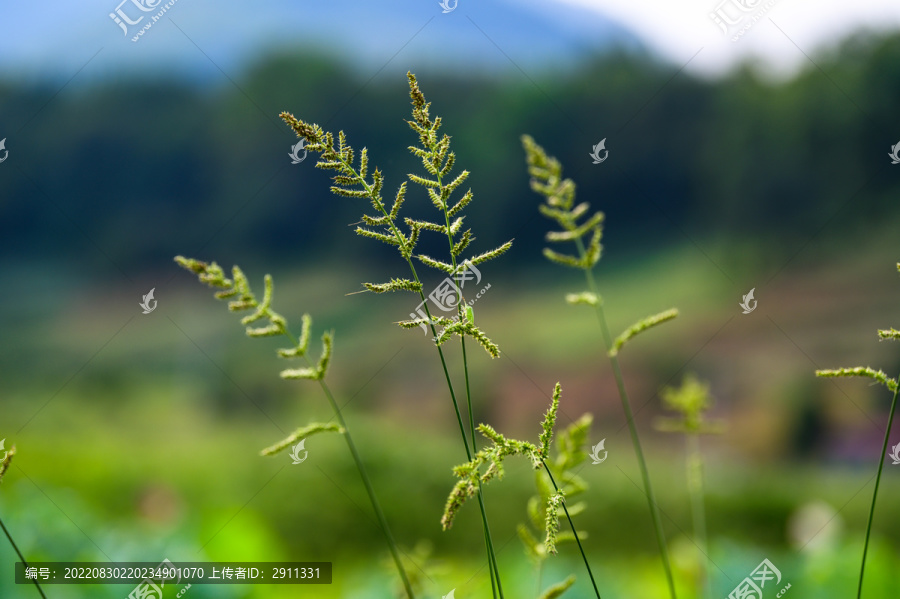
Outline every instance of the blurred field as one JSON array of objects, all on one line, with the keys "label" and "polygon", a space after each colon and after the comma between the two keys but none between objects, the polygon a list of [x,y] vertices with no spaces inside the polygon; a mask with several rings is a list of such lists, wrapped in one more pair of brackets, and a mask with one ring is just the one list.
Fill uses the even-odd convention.
[{"label": "blurred field", "polygon": [[[314,385],[278,380],[273,341],[247,339],[233,314],[175,266],[145,284],[157,286],[158,310],[145,317],[112,286],[70,289],[66,277],[40,278],[43,293],[3,326],[23,343],[2,349],[8,370],[2,429],[26,427],[5,437],[20,450],[0,495],[0,513],[32,560],[327,560],[335,563],[335,585],[290,589],[298,597],[389,597],[395,580],[361,486],[340,438],[325,436],[309,441],[310,460],[294,467],[285,456],[262,458],[256,452],[309,420],[329,420],[328,407]],[[765,557],[784,572],[793,598],[847,597],[853,590],[880,438],[872,424],[886,421],[886,394],[863,383],[815,380],[812,370],[851,361],[896,370],[890,346],[877,343],[873,328],[895,325],[898,288],[888,237],[871,237],[850,257],[819,260],[831,234],[827,231],[769,284],[753,283],[772,275],[771,269],[742,266],[737,256],[687,243],[655,256],[610,251],[601,263],[600,282],[615,331],[643,315],[677,305],[683,317],[635,342],[622,357],[658,494],[684,595],[689,598],[695,564],[684,479],[682,439],[651,430],[660,413],[656,391],[691,370],[710,380],[717,404],[713,414],[729,423],[726,436],[705,439],[709,523],[714,596],[724,596]],[[403,331],[390,324],[416,307],[410,296],[347,295],[368,277],[350,265],[336,264],[316,270],[276,270],[276,307],[296,326],[303,311],[313,312],[315,330],[337,329],[333,382],[399,542],[409,550],[422,541],[433,547],[425,566],[427,596],[483,596],[488,592],[476,506],[467,506],[453,530],[442,534],[438,520],[452,482],[450,467],[463,460],[449,402],[440,384],[439,364],[420,331]],[[610,460],[587,469],[589,513],[581,517],[604,597],[661,597],[663,581],[629,440],[589,311],[564,305],[562,293],[581,289],[575,273],[541,268],[484,271],[492,287],[476,306],[476,318],[506,352],[495,362],[479,351],[473,355],[476,416],[508,434],[535,440],[554,380],[564,383],[563,426],[586,410],[595,413],[592,442],[606,437]],[[514,531],[533,488],[529,466],[519,462],[485,492],[509,597],[532,596],[536,582]],[[886,469],[866,592],[885,597],[898,585],[899,516],[889,506],[900,485]],[[544,585],[575,572],[579,579],[577,596],[587,596],[589,587],[577,554],[569,548],[544,572]],[[284,597],[280,587],[221,587],[190,590],[197,597]],[[125,588],[52,587],[52,597],[119,597]],[[740,315],[740,291],[728,277],[758,288],[759,310]],[[0,597],[27,596],[3,578]],[[258,286],[265,271],[255,265],[244,267]],[[823,506],[804,522],[797,512],[812,504]],[[11,549],[1,546],[0,559],[12,560]]]},{"label": "blurred field", "polygon": [[[780,79],[749,62],[715,79],[666,62],[605,16],[609,38],[599,38],[584,14],[557,7],[552,19],[519,3],[482,3],[439,21],[433,14],[400,49],[380,54],[425,6],[389,13],[376,4],[336,21],[341,37],[310,29],[304,15],[328,20],[336,7],[268,6],[240,25],[254,51],[222,34],[236,14],[219,8],[215,19],[199,3],[179,5],[179,22],[126,56],[109,49],[75,75],[60,66],[31,75],[0,61],[0,137],[9,136],[0,179],[0,438],[19,451],[0,489],[0,515],[30,561],[332,561],[335,581],[330,587],[194,586],[184,597],[238,599],[324,598],[383,599],[397,596],[397,577],[346,446],[336,434],[312,437],[304,464],[258,453],[302,425],[333,418],[315,383],[280,380],[276,340],[247,338],[235,315],[171,260],[176,253],[244,268],[260,296],[265,272],[275,276],[275,307],[298,333],[302,313],[313,314],[313,354],[323,330],[335,330],[336,347],[329,378],[423,599],[490,595],[478,509],[466,504],[452,530],[441,532],[440,517],[464,454],[438,359],[426,334],[394,326],[417,308],[415,295],[358,293],[362,284],[407,275],[393,250],[351,233],[366,205],[328,194],[329,180],[310,160],[291,165],[286,154],[297,139],[276,117],[283,110],[339,131],[384,171],[386,198],[420,162],[409,153],[407,69],[414,67],[476,195],[466,217],[478,253],[514,237],[513,250],[485,266],[474,318],[503,350],[497,361],[468,344],[476,422],[487,422],[506,435],[536,441],[554,382],[564,386],[559,428],[590,411],[592,444],[605,439],[609,460],[585,467],[587,511],[577,518],[603,599],[659,599],[667,594],[636,460],[593,313],[564,303],[564,293],[584,290],[579,274],[548,264],[540,254],[548,226],[530,189],[519,137],[527,132],[560,159],[583,200],[605,213],[604,254],[596,272],[613,335],[647,315],[678,306],[680,318],[633,340],[620,356],[671,548],[680,599],[701,599],[681,436],[658,432],[661,390],[692,372],[709,383],[725,434],[703,437],[711,599],[723,598],[765,558],[780,568],[786,599],[844,599],[854,596],[868,510],[891,396],[864,381],[815,379],[816,368],[862,365],[900,373],[897,347],[877,341],[876,328],[900,328],[897,169],[885,155],[897,140],[896,100],[900,82],[900,33],[864,31],[809,54],[789,39],[805,66]],[[579,554],[568,545],[537,574],[515,533],[535,484],[528,463],[511,461],[504,481],[488,485],[484,494],[508,599],[530,598],[573,572],[578,578],[572,599],[593,596]],[[888,462],[882,479],[865,585],[865,599],[894,599],[900,586],[900,470]],[[50,599],[121,599],[131,590],[123,586],[48,586]],[[0,570],[0,599],[34,599],[36,589],[13,585],[5,564]],[[348,40],[359,30],[378,38],[370,56],[356,57]],[[432,214],[426,195],[416,188],[403,208],[413,218]],[[464,386],[458,346],[449,343],[449,367],[457,390]],[[591,165],[586,151],[607,138],[610,162]],[[278,25],[307,31],[284,39],[263,26],[279,10]],[[137,301],[153,287],[159,308],[142,315]],[[753,288],[759,308],[745,315],[737,303]],[[443,240],[422,239],[422,252],[444,251]],[[427,291],[442,278],[423,269]],[[16,558],[3,540],[0,563]]]}]

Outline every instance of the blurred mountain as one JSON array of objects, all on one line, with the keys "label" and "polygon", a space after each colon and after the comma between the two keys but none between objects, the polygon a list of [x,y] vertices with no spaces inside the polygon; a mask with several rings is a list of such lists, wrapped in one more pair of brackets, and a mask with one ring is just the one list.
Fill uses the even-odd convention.
[{"label": "blurred mountain", "polygon": [[[0,261],[7,264],[63,256],[74,265],[92,265],[107,274],[171,268],[171,256],[180,253],[246,262],[252,254],[267,264],[365,255],[371,262],[396,259],[389,247],[377,248],[349,233],[347,224],[357,222],[366,205],[330,196],[328,176],[309,160],[295,166],[287,156],[297,137],[276,117],[284,109],[334,131],[345,129],[354,148],[368,147],[372,162],[385,172],[385,194],[388,198],[410,172],[421,172],[421,164],[406,149],[416,138],[403,121],[410,113],[405,71],[413,68],[452,142],[459,169],[467,168],[476,198],[467,213],[479,232],[471,250],[479,252],[516,237],[508,263],[526,265],[538,260],[547,224],[537,213],[538,198],[530,191],[519,136],[527,132],[559,158],[585,198],[607,214],[606,247],[650,253],[686,241],[709,253],[719,240],[755,261],[795,253],[827,231],[841,236],[833,251],[840,252],[852,234],[871,237],[890,228],[898,214],[897,185],[888,152],[900,137],[895,108],[900,81],[900,36],[856,35],[790,80],[772,83],[746,67],[721,80],[707,81],[642,53],[614,50],[569,64],[569,69],[437,72],[417,66],[432,35],[419,34],[385,69],[359,69],[360,61],[336,58],[329,48],[271,50],[239,70],[226,67],[225,37],[190,23],[195,0],[178,0],[171,10],[174,22],[132,44],[111,21],[103,24],[110,39],[85,69],[105,73],[104,60],[119,65],[118,76],[63,84],[35,74],[33,82],[0,73],[0,136],[9,155],[0,167]],[[505,56],[482,34],[515,29],[458,10],[424,17],[419,27],[466,30],[472,47],[456,44],[446,53],[483,51],[492,61]],[[422,189],[412,189],[405,207],[413,218],[429,218],[431,206]],[[124,52],[153,58],[161,70],[154,78],[128,67]],[[611,159],[602,165],[591,165],[590,148],[604,138]],[[165,59],[167,35],[177,34],[185,58]],[[369,43],[403,42],[393,30],[367,37]],[[532,55],[547,55],[552,44],[536,38]],[[297,37],[322,35],[312,21]],[[167,74],[178,69],[194,74],[188,79]],[[177,28],[192,34],[195,47]],[[521,56],[505,51],[521,67]],[[205,76],[214,83],[196,85]]]}]

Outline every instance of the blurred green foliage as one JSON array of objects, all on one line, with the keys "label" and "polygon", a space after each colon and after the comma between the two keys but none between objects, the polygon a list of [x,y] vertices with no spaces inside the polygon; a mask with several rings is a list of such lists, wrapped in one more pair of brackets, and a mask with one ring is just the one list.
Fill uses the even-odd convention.
[{"label": "blurred green foliage", "polygon": [[[521,77],[418,73],[453,139],[460,165],[473,173],[469,183],[481,200],[473,203],[470,218],[478,224],[484,248],[514,232],[520,241],[509,259],[518,263],[533,261],[544,226],[534,214],[517,138],[528,132],[566,165],[581,194],[607,215],[606,244],[661,249],[682,231],[794,249],[852,197],[852,209],[840,213],[848,228],[878,225],[897,210],[894,181],[882,175],[893,136],[895,90],[900,89],[900,36],[860,35],[841,45],[792,79],[772,82],[748,66],[718,81],[701,79],[639,54],[607,54],[563,75],[548,71]],[[50,257],[66,251],[93,260],[97,251],[72,229],[70,220],[125,271],[160,262],[177,253],[195,254],[205,245],[225,262],[261,255],[270,264],[280,256],[323,252],[384,257],[382,247],[361,252],[362,240],[332,243],[358,215],[359,206],[329,196],[326,173],[316,172],[311,163],[291,165],[287,155],[296,138],[276,117],[282,109],[331,129],[349,131],[351,144],[368,147],[372,161],[386,173],[386,189],[393,190],[418,164],[406,149],[416,137],[400,125],[409,112],[405,80],[385,73],[369,81],[330,57],[306,54],[287,54],[260,60],[254,67],[210,87],[174,79],[117,79],[73,89],[48,101],[55,90],[50,84],[29,86],[0,81],[0,122],[8,132],[12,163],[0,175],[5,197],[0,206],[0,251],[7,256]],[[604,137],[611,157],[603,166],[590,165],[588,151]]]},{"label": "blurred green foliage", "polygon": [[[275,117],[281,109],[349,133],[351,143],[367,147],[393,190],[417,164],[406,148],[415,139],[400,122],[408,114],[406,82],[380,76],[368,83],[321,55],[286,55],[265,60],[215,89],[174,80],[113,80],[51,98],[57,88],[0,82],[0,121],[28,125],[6,144],[11,156],[0,172],[0,254],[9,291],[0,297],[1,436],[20,451],[0,490],[0,512],[29,559],[44,560],[332,560],[336,582],[330,589],[298,589],[296,597],[389,597],[394,581],[355,472],[338,438],[309,442],[310,459],[300,467],[256,453],[299,421],[331,417],[322,399],[279,380],[273,347],[251,344],[191,281],[171,286],[177,252],[245,264],[249,272],[275,274],[285,317],[298,321],[297,305],[315,312],[322,328],[336,328],[335,384],[399,543],[410,550],[424,540],[434,546],[421,578],[429,595],[484,596],[488,590],[475,511],[468,510],[450,533],[440,533],[440,514],[460,452],[437,364],[422,350],[423,336],[391,326],[415,307],[390,298],[348,295],[388,253],[350,234],[360,206],[329,197],[327,176],[305,162],[292,167],[287,154],[295,138]],[[562,305],[574,281],[540,263],[544,229],[525,171],[518,135],[528,132],[560,158],[584,198],[607,214],[603,277],[613,330],[674,304],[683,314],[650,345],[636,339],[629,359],[637,395],[649,407],[637,416],[645,429],[657,411],[656,391],[689,363],[716,390],[715,416],[729,420],[728,435],[708,443],[707,502],[714,596],[724,596],[765,557],[793,584],[787,599],[847,598],[855,587],[872,468],[869,415],[883,412],[878,395],[812,383],[812,358],[822,366],[857,358],[896,374],[876,340],[853,336],[852,331],[892,325],[897,293],[883,274],[894,269],[898,215],[894,182],[884,175],[900,79],[900,36],[853,38],[790,81],[769,81],[748,67],[718,81],[701,80],[637,55],[607,55],[568,73],[492,79],[417,73],[449,132],[477,197],[469,217],[480,224],[479,250],[516,235],[504,268],[484,273],[495,284],[476,309],[506,353],[495,365],[484,355],[472,359],[477,418],[527,436],[547,403],[538,388],[561,377],[575,414],[594,412],[594,441],[607,436],[610,462],[581,472],[589,484],[586,545],[604,597],[658,597],[665,589],[618,407],[583,312]],[[534,595],[531,566],[514,535],[534,485],[530,467],[510,465],[507,484],[486,490],[492,526],[505,546],[498,558],[513,597]],[[679,446],[649,430],[648,452],[682,589],[695,567]],[[896,588],[900,515],[883,503],[865,584],[868,597],[889,596]],[[738,310],[742,282],[769,276],[809,244],[783,283],[758,291],[758,318],[737,317],[713,345],[705,345]],[[190,596],[281,598],[279,587],[191,589]],[[136,317],[139,295],[119,285],[119,269],[133,285],[158,286],[159,311]],[[581,571],[578,556],[567,548],[546,564],[545,581]],[[50,597],[124,597],[127,588],[53,587]],[[833,520],[797,519],[815,500],[833,507]],[[600,167],[589,164],[589,148],[605,136],[611,158]],[[0,597],[31,597],[0,573]],[[900,494],[900,482],[884,480],[884,497]],[[0,562],[12,561],[12,550],[0,541]],[[771,309],[781,333],[761,316]],[[571,595],[588,592],[584,575]]]}]

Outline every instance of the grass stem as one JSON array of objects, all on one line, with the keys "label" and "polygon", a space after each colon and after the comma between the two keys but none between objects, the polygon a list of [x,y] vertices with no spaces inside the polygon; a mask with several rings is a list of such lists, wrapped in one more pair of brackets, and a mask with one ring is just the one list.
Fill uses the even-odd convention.
[{"label": "grass stem", "polygon": [[[483,490],[479,485],[478,492],[478,499],[482,511],[484,534],[490,563],[492,591],[502,599],[503,595],[498,567],[484,507]],[[472,447],[472,453],[468,458],[477,453],[477,439],[472,402],[467,356],[464,336],[460,336],[466,394],[466,399]],[[444,203],[442,212],[445,217],[445,225],[453,270],[456,271],[458,267],[455,254],[453,252],[453,241],[449,213],[446,203]],[[465,299],[461,295],[458,301],[457,310],[458,318],[465,318]],[[442,174],[438,173],[437,178],[439,189],[443,192]],[[437,149],[433,145],[430,149],[433,153]]]},{"label": "grass stem", "polygon": [[[470,433],[472,441],[472,454],[477,453],[477,447],[473,408],[471,398],[471,394],[465,342],[465,338],[461,337],[461,345],[465,378],[467,407],[469,418]],[[492,591],[495,591],[495,583],[499,588],[499,571],[495,556],[491,537],[489,533],[489,527],[486,517],[483,524],[486,546],[490,563]],[[479,487],[478,492],[479,498],[479,502],[483,504],[483,489]],[[502,598],[502,587],[499,591]]]},{"label": "grass stem", "polygon": [[[405,591],[409,599],[414,599],[415,596],[407,574],[402,562],[396,542],[391,532],[387,521],[376,495],[370,479],[351,435],[349,428],[331,391],[324,379],[320,377],[318,381],[334,413],[335,418],[344,431],[343,435],[361,478],[378,521],[389,547],[393,559],[401,579]],[[285,333],[295,347],[298,343],[291,333],[286,331]],[[313,362],[304,354],[304,358],[309,366],[313,368]]]},{"label": "grass stem", "polygon": [[[623,378],[617,355],[609,356],[609,351],[612,347],[612,340],[603,309],[602,301],[598,301],[595,307],[597,317],[602,333],[605,349],[610,360],[619,395],[626,418],[635,452],[640,468],[645,494],[647,498],[655,533],[663,564],[671,599],[677,599],[673,576],[666,542],[656,501],[643,452]],[[600,298],[592,271],[589,267],[584,271],[590,292]],[[580,238],[575,238],[577,246],[582,259],[586,256],[584,244]]]},{"label": "grass stem", "polygon": [[[0,526],[18,556],[26,569],[28,566],[27,561],[17,546],[8,530],[0,518]],[[43,599],[47,599],[39,583],[36,579],[32,579],[32,580],[40,595]]]},{"label": "grass stem", "polygon": [[[348,161],[339,155],[338,160],[343,164],[348,174],[352,174],[375,204],[385,218],[407,262],[414,280],[419,287],[419,294],[429,322],[432,338],[437,339],[437,334],[417,272],[412,261],[411,252],[406,248],[405,237],[401,234],[389,213],[373,188]],[[494,576],[496,575],[496,587],[493,597],[503,599],[503,595],[496,563],[496,558],[490,533],[482,493],[479,487],[478,497],[487,549],[489,565],[491,569],[493,587]],[[441,347],[437,346],[438,352],[448,388],[454,408],[468,460],[471,461],[472,457],[456,396],[452,384],[444,355]]]},{"label": "grass stem", "polygon": [[699,434],[689,432],[686,436],[688,447],[687,467],[688,473],[688,490],[691,503],[695,542],[698,548],[698,563],[700,570],[699,583],[701,596],[710,599],[708,552],[704,499],[703,476],[703,460],[700,448]]},{"label": "grass stem", "polygon": [[862,595],[863,581],[866,561],[874,515],[877,496],[889,440],[898,397],[898,392],[900,392],[900,385],[898,385],[894,392],[890,410],[888,422],[884,437],[883,446],[880,458],[868,520],[859,578],[858,587],[857,599],[861,599]]},{"label": "grass stem", "polygon": [[[502,599],[504,597],[500,580],[496,557],[486,513],[481,486],[477,494],[485,538],[489,564],[491,570],[492,588],[495,592],[493,596]],[[445,358],[441,347],[437,346],[438,351],[448,389],[451,397],[468,460],[471,461],[473,454],[470,448],[458,403],[449,374]],[[432,322],[430,311],[425,300],[424,292],[420,291],[425,311],[429,321],[433,338],[437,338],[437,332]],[[408,260],[413,275],[417,284],[419,280],[412,262]],[[472,446],[475,447],[474,427],[472,433]],[[471,402],[469,398],[470,421],[472,421]],[[466,366],[466,379],[468,384],[468,371]],[[496,577],[496,589],[493,588]]]},{"label": "grass stem", "polygon": [[[590,578],[597,599],[601,599],[601,597],[598,589],[590,566],[579,537],[577,531],[566,506],[565,501],[561,501],[567,519],[569,523]],[[560,492],[559,488],[556,483],[549,468],[546,463],[543,463],[544,468],[550,479],[556,491]]]}]

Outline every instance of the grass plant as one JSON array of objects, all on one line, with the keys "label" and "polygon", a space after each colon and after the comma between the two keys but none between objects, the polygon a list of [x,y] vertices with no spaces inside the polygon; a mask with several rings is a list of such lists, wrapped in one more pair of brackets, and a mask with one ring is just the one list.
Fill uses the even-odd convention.
[{"label": "grass plant", "polygon": [[[883,441],[872,498],[869,511],[857,590],[857,599],[862,599],[862,593],[866,562],[874,517],[876,502],[889,442],[900,386],[897,379],[891,378],[881,370],[876,370],[870,367],[853,367],[847,368],[816,370],[816,376],[823,377],[860,377],[869,378],[883,385],[893,394]],[[900,340],[900,331],[892,328],[877,331],[880,340]],[[896,266],[900,272],[900,262]]]},{"label": "grass plant", "polygon": [[671,599],[676,599],[676,592],[668,550],[656,500],[621,369],[618,356],[625,344],[640,333],[675,318],[679,314],[675,308],[644,318],[628,328],[614,340],[611,336],[604,311],[604,305],[592,272],[601,255],[601,242],[604,213],[596,212],[589,216],[590,204],[585,202],[575,205],[576,186],[572,179],[562,179],[562,167],[557,159],[548,155],[529,135],[522,137],[532,189],[545,199],[539,207],[541,214],[555,222],[563,230],[547,232],[546,240],[553,243],[574,243],[577,254],[565,254],[549,248],[544,249],[544,256],[552,262],[583,271],[588,289],[579,293],[570,294],[566,296],[567,303],[587,305],[594,309],[601,332],[605,351],[611,366],[639,465],[643,483]]}]

